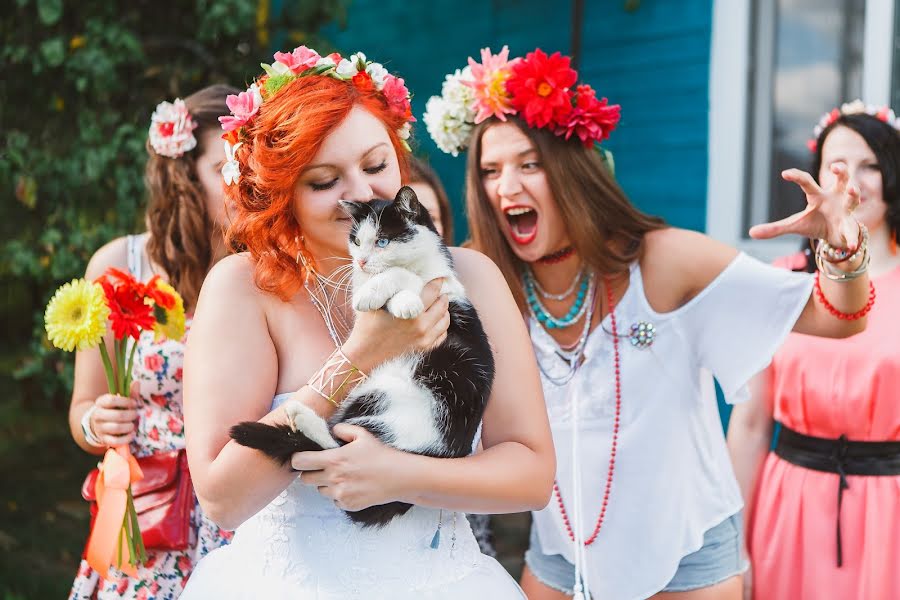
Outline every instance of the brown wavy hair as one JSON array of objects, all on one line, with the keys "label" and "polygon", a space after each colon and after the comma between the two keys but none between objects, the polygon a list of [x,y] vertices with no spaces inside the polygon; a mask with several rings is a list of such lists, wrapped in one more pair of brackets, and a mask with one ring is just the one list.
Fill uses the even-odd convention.
[{"label": "brown wavy hair", "polygon": [[442,237],[447,245],[453,245],[453,217],[449,199],[445,189],[438,175],[428,163],[422,159],[412,156],[409,162],[409,177],[406,184],[422,183],[432,188],[438,201],[439,213],[443,231]]},{"label": "brown wavy hair", "polygon": [[215,226],[208,212],[203,189],[196,171],[196,159],[203,151],[203,134],[211,130],[221,131],[218,117],[227,114],[226,96],[239,93],[238,89],[222,84],[217,84],[202,89],[183,99],[192,118],[199,126],[193,131],[199,146],[177,158],[169,158],[156,153],[147,141],[146,145],[149,156],[145,170],[145,181],[149,196],[146,217],[147,226],[150,233],[147,249],[150,260],[164,269],[172,286],[181,294],[187,308],[195,306],[203,280],[211,267],[213,258],[211,242]]},{"label": "brown wavy hair", "polygon": [[[584,262],[599,273],[616,276],[628,272],[630,265],[643,254],[645,233],[667,227],[661,218],[644,214],[631,204],[613,177],[601,154],[592,148],[586,148],[576,139],[566,140],[545,129],[531,129],[518,117],[508,117],[507,121],[519,128],[529,139],[536,149],[550,188],[566,226],[571,243]],[[466,177],[466,202],[473,248],[487,255],[499,266],[522,312],[527,308],[521,275],[524,263],[515,256],[504,237],[495,212],[486,194],[481,169],[482,138],[486,129],[500,122],[494,117],[475,126],[468,154]]]},{"label": "brown wavy hair", "polygon": [[383,95],[374,89],[364,90],[351,83],[324,76],[309,76],[295,79],[280,89],[273,98],[266,100],[242,136],[236,157],[240,165],[240,178],[238,184],[226,187],[226,193],[234,204],[233,218],[226,235],[231,247],[247,249],[255,263],[255,281],[259,288],[286,301],[302,286],[304,274],[297,264],[298,252],[311,259],[302,246],[302,231],[293,211],[296,182],[301,172],[313,159],[325,139],[348,115],[355,106],[362,106],[384,124],[398,158],[402,181],[406,180],[408,170],[407,153],[396,131],[406,123],[405,117],[390,109]]}]

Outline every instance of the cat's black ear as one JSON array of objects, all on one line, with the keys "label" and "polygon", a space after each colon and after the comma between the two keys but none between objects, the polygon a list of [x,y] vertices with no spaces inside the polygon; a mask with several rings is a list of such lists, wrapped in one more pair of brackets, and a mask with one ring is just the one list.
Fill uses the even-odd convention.
[{"label": "cat's black ear", "polygon": [[401,212],[413,219],[420,213],[420,205],[415,192],[410,186],[403,186],[398,192],[395,198],[395,202],[398,206]]},{"label": "cat's black ear", "polygon": [[339,201],[339,205],[344,212],[356,222],[361,221],[365,216],[367,208],[366,203],[357,201]]}]

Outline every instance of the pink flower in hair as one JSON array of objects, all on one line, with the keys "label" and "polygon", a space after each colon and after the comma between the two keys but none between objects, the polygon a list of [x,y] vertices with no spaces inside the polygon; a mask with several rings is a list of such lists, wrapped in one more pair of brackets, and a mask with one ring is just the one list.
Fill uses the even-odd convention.
[{"label": "pink flower in hair", "polygon": [[477,124],[494,115],[502,121],[506,120],[505,115],[514,113],[505,84],[511,73],[509,67],[512,63],[508,61],[509,50],[508,46],[503,46],[502,50],[496,55],[491,54],[490,48],[481,49],[482,64],[477,63],[471,56],[468,60],[473,78],[472,82],[468,80],[461,82],[474,90],[474,100],[473,109],[477,112],[473,123]]},{"label": "pink flower in hair", "polygon": [[237,95],[229,95],[226,99],[226,104],[232,113],[232,116],[225,116],[219,117],[219,121],[222,125],[223,130],[227,132],[237,129],[243,126],[258,112],[263,100],[258,86],[254,83],[248,90]]},{"label": "pink flower in hair", "polygon": [[621,105],[608,105],[608,100],[604,98],[597,100],[595,91],[588,85],[580,85],[576,88],[575,105],[562,122],[555,128],[554,133],[563,136],[568,140],[574,133],[582,142],[587,147],[608,138],[611,131],[616,127],[621,115]]},{"label": "pink flower in hair", "polygon": [[385,97],[391,110],[403,116],[408,120],[415,121],[411,114],[410,95],[403,78],[387,74],[384,80],[384,84],[381,90]]},{"label": "pink flower in hair", "polygon": [[305,46],[299,46],[290,53],[279,52],[275,53],[274,58],[277,62],[281,63],[288,67],[292,73],[297,74],[315,66],[321,57],[317,52]]}]

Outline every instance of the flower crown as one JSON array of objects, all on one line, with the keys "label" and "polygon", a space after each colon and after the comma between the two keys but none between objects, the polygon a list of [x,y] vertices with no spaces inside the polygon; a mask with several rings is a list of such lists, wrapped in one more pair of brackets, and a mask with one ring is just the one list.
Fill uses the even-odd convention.
[{"label": "flower crown", "polygon": [[299,46],[290,53],[277,52],[274,56],[275,61],[272,65],[261,64],[265,74],[260,77],[244,92],[226,97],[226,103],[231,112],[230,116],[218,117],[225,132],[223,136],[227,161],[221,171],[227,186],[236,183],[240,177],[240,164],[235,154],[246,136],[246,127],[258,113],[263,103],[271,99],[284,87],[295,79],[312,76],[327,76],[338,80],[350,82],[359,89],[364,91],[375,90],[383,95],[390,110],[405,119],[405,123],[397,132],[408,151],[407,141],[411,130],[411,123],[415,121],[411,111],[410,94],[403,79],[390,74],[381,64],[370,61],[359,51],[345,60],[337,52],[324,57],[306,46]]},{"label": "flower crown", "polygon": [[874,105],[867,105],[858,99],[848,103],[842,104],[839,108],[835,108],[821,117],[813,132],[815,137],[807,141],[807,146],[810,152],[816,152],[818,140],[824,130],[835,122],[842,116],[860,114],[866,114],[886,123],[900,132],[900,119],[896,118],[894,111],[889,106],[877,107]]},{"label": "flower crown", "polygon": [[595,91],[588,85],[575,85],[579,75],[570,66],[571,59],[557,52],[549,56],[539,49],[529,53],[523,58],[508,59],[509,49],[506,45],[494,56],[488,47],[481,50],[481,65],[470,57],[468,66],[446,76],[441,95],[428,99],[424,119],[427,130],[440,149],[455,156],[467,148],[472,127],[493,116],[505,122],[507,115],[520,115],[531,128],[546,128],[567,140],[575,135],[587,148],[606,139],[619,121],[621,110],[620,105],[608,105],[607,98],[597,99]]},{"label": "flower crown", "polygon": [[151,124],[149,130],[149,140],[152,147],[157,154],[171,158],[177,158],[196,147],[197,141],[193,133],[198,125],[192,119],[183,100],[177,98],[174,103],[162,102],[158,104],[151,117]]}]

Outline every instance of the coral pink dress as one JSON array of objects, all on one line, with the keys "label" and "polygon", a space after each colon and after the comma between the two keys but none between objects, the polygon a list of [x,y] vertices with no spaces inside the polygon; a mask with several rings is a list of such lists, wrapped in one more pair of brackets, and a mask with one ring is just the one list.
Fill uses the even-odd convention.
[{"label": "coral pink dress", "polygon": [[[900,599],[900,476],[847,476],[849,488],[844,490],[841,510],[842,566],[837,567],[838,474],[811,470],[789,463],[771,452],[764,463],[749,532],[749,550],[753,560],[753,593],[758,600],[853,599]],[[772,362],[772,406],[775,420],[803,435],[835,439],[843,434],[852,441],[900,441],[900,267],[875,279],[877,298],[864,332],[846,340],[825,339],[792,333]]]}]

